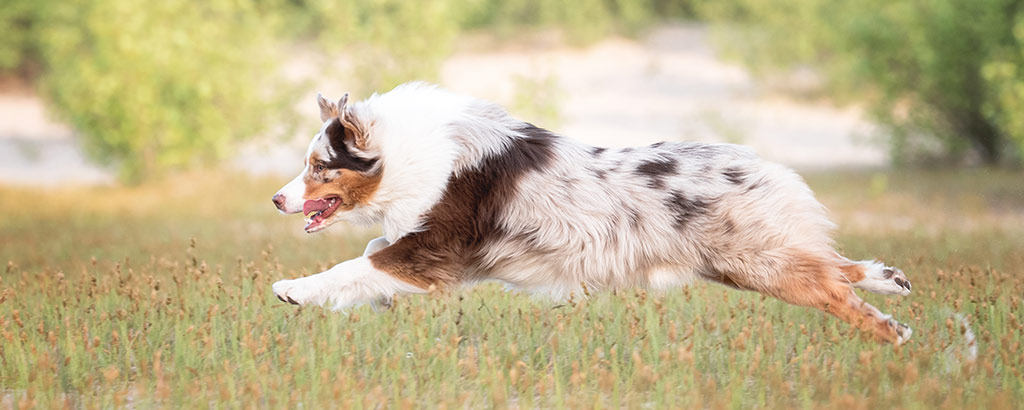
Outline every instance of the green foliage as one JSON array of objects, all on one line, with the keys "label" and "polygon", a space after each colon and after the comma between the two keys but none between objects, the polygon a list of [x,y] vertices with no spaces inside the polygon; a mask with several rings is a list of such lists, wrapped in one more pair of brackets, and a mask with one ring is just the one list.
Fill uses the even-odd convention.
[{"label": "green foliage", "polygon": [[450,18],[456,11],[453,6],[458,2],[443,0],[417,1],[389,0],[347,0],[343,1],[321,0],[309,0],[305,5],[309,8],[301,11],[315,16],[316,25],[312,28],[321,49],[332,55],[343,52],[352,65],[350,74],[355,80],[353,90],[358,94],[366,95],[371,92],[388,90],[401,83],[418,79],[435,80],[442,59],[450,54],[453,42],[459,29],[458,20]]},{"label": "green foliage", "polygon": [[283,85],[276,62],[294,56],[286,50],[294,44],[315,43],[319,66],[326,74],[351,79],[351,89],[359,94],[385,90],[405,81],[435,79],[441,62],[451,51],[458,32],[468,29],[519,31],[523,29],[563,28],[572,42],[588,43],[615,31],[636,32],[657,19],[689,13],[690,0],[421,0],[215,0],[197,3],[180,0],[161,1],[141,7],[134,0],[98,0],[82,2],[51,0],[9,0],[0,10],[0,22],[5,40],[0,45],[0,75],[32,75],[57,113],[78,131],[88,152],[96,159],[118,169],[125,180],[139,180],[172,169],[185,168],[222,158],[233,143],[252,137],[284,131],[293,97]]},{"label": "green foliage", "polygon": [[1016,46],[1008,46],[995,53],[995,57],[982,68],[983,77],[987,84],[993,91],[992,97],[984,108],[987,115],[995,119],[1002,127],[1007,136],[1015,140],[1020,158],[1024,158],[1024,8],[1017,13],[1013,29],[1013,33]]},{"label": "green foliage", "polygon": [[389,0],[299,0],[281,4],[280,9],[290,23],[285,30],[299,37],[308,36],[316,40],[321,49],[329,54],[344,54],[352,65],[351,71],[338,74],[351,76],[357,80],[354,89],[358,93],[386,90],[398,84],[412,80],[434,80],[442,60],[450,54],[457,35],[463,30],[484,29],[509,37],[531,29],[557,28],[565,31],[569,40],[577,44],[589,43],[618,30],[634,33],[656,21],[656,17],[679,16],[687,12],[689,0],[510,0],[437,0],[415,1]]},{"label": "green foliage", "polygon": [[653,23],[663,19],[692,17],[692,0],[464,0],[463,15],[464,27],[471,29],[491,29],[510,37],[524,28],[559,28],[565,31],[570,40],[579,44],[589,43],[612,32],[621,31],[633,35]]},{"label": "green foliage", "polygon": [[41,7],[39,2],[32,0],[6,0],[0,10],[0,38],[4,38],[0,43],[0,73],[20,68],[25,64],[27,59],[36,52],[36,45],[34,39],[34,33],[35,27]]},{"label": "green foliage", "polygon": [[161,170],[185,167],[223,157],[232,142],[259,135],[278,118],[270,114],[280,107],[277,85],[273,79],[274,67],[268,33],[263,30],[261,16],[252,3],[244,0],[216,0],[197,3],[184,0],[162,1],[147,5],[144,12],[139,12],[138,3],[132,0],[105,0],[90,2],[55,2],[47,7],[40,40],[46,70],[41,83],[52,104],[83,135],[87,151],[98,159],[115,162],[125,179],[132,180],[153,175]]},{"label": "green foliage", "polygon": [[999,163],[1007,142],[1016,141],[1018,147],[1024,147],[1021,131],[1020,88],[1024,86],[1024,69],[1020,68],[1024,43],[1019,27],[1024,11],[1017,0],[872,0],[855,2],[819,0],[738,0],[729,2],[710,2],[701,8],[702,15],[729,27],[723,31],[734,37],[725,41],[735,55],[761,72],[803,64],[821,67],[829,81],[828,88],[833,96],[866,102],[877,119],[891,127],[894,159],[903,162],[929,157],[959,158],[968,152],[976,152],[986,163]]}]

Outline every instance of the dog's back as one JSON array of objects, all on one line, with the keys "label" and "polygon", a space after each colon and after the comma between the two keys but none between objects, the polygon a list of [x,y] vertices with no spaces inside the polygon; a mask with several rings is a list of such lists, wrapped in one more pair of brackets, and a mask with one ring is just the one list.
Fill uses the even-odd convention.
[{"label": "dog's back", "polygon": [[[526,125],[523,139],[548,139],[539,146],[548,151],[526,172],[515,174],[514,187],[499,201],[493,235],[480,245],[471,270],[477,278],[498,279],[514,286],[563,298],[585,285],[592,289],[638,286],[661,288],[687,283],[696,277],[747,284],[746,289],[764,281],[757,276],[774,276],[775,266],[755,266],[758,255],[791,248],[828,252],[830,221],[799,177],[785,168],[761,161],[747,148],[729,144],[661,143],[645,147],[609,149],[591,147]],[[508,169],[477,170],[477,172],[501,174]],[[480,167],[495,166],[485,160]]]}]

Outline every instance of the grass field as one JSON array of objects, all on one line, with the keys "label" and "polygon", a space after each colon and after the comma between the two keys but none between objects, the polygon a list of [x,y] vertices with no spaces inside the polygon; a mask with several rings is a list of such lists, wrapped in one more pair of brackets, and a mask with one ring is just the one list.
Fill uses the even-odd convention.
[{"label": "grass field", "polygon": [[[393,310],[380,314],[366,307],[343,313],[281,304],[269,290],[275,280],[314,273],[359,254],[374,230],[337,225],[324,235],[304,235],[300,216],[278,216],[269,201],[280,180],[244,180],[222,173],[183,176],[140,188],[85,188],[44,191],[0,187],[0,262],[7,262],[0,279],[0,407],[346,407],[679,407],[1020,408],[1024,393],[1024,174],[970,170],[938,173],[910,172],[808,175],[808,179],[839,224],[838,245],[849,258],[878,258],[902,268],[914,284],[914,293],[904,299],[865,295],[867,300],[915,329],[913,340],[899,348],[873,343],[842,323],[819,312],[707,283],[658,295],[630,290],[556,303],[506,291],[494,284],[397,299]],[[969,358],[957,312],[967,317],[977,339],[977,358]]]}]

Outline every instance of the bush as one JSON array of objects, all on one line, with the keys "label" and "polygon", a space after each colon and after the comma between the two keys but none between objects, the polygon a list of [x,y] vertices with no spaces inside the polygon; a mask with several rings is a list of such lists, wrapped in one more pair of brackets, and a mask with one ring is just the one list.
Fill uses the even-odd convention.
[{"label": "bush", "polygon": [[806,64],[821,68],[828,79],[828,90],[832,96],[868,102],[874,117],[892,130],[890,141],[894,160],[902,162],[938,157],[947,160],[962,158],[971,151],[986,163],[995,164],[1002,160],[1007,146],[1018,152],[1024,151],[1021,104],[1024,84],[1022,9],[1017,0],[868,0],[853,2],[837,2],[825,0],[739,0],[707,4],[701,11],[704,16],[731,28],[724,30],[738,35],[725,43],[733,53],[761,73]]},{"label": "bush", "polygon": [[459,20],[454,17],[456,1],[444,0],[406,1],[401,0],[306,0],[300,9],[294,10],[295,14],[312,22],[312,33],[321,50],[329,54],[345,53],[352,65],[350,72],[344,73],[354,79],[352,91],[363,95],[376,91],[388,90],[401,83],[419,79],[430,80],[435,79],[442,59],[450,54],[454,39],[459,29]]},{"label": "bush", "polygon": [[36,27],[41,9],[39,2],[32,0],[5,0],[4,6],[0,8],[0,26],[3,30],[2,35],[3,39],[0,43],[0,73],[27,69],[32,63],[33,56],[37,55],[37,45],[35,39]]},{"label": "bush", "polygon": [[660,20],[671,18],[691,18],[694,0],[464,0],[463,19],[465,28],[496,30],[510,36],[526,28],[559,28],[564,30],[571,41],[584,44],[616,31],[634,34]]},{"label": "bush", "polygon": [[1008,137],[1012,139],[1018,150],[1018,158],[1024,158],[1024,10],[1019,10],[1016,15],[1013,31],[1016,47],[1010,46],[995,54],[993,59],[984,66],[982,70],[983,77],[989,87],[993,90],[992,97],[988,102],[985,108],[985,112],[1001,125]]},{"label": "bush", "polygon": [[509,0],[212,0],[201,2],[170,0],[141,4],[133,0],[62,1],[58,0],[8,0],[0,10],[5,42],[0,42],[0,74],[15,74],[35,80],[56,113],[74,126],[90,156],[119,170],[123,180],[137,181],[173,169],[211,162],[224,156],[233,143],[266,133],[280,124],[290,124],[291,94],[283,87],[275,61],[281,59],[280,49],[292,43],[315,42],[319,53],[328,57],[320,67],[331,71],[334,56],[345,51],[353,64],[351,72],[330,74],[351,76],[355,93],[384,90],[409,80],[435,80],[442,59],[449,54],[459,31],[466,29],[536,28],[561,27],[577,42],[589,42],[616,30],[635,31],[664,16],[688,13],[690,0]]},{"label": "bush", "polygon": [[258,135],[276,121],[272,114],[280,105],[268,33],[264,31],[260,13],[247,1],[215,0],[200,2],[169,0],[146,4],[146,12],[139,12],[139,3],[132,0],[98,0],[86,2],[52,2],[46,9],[40,39],[45,72],[42,78],[43,92],[62,115],[81,133],[88,153],[100,160],[116,164],[124,179],[135,180],[150,176],[163,170],[191,166],[223,157],[232,142]]}]

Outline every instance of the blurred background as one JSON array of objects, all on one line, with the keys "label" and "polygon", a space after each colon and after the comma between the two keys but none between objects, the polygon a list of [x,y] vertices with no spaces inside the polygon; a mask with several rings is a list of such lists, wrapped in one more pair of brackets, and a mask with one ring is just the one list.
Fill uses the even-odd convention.
[{"label": "blurred background", "polygon": [[[420,402],[472,408],[509,406],[538,407],[667,407],[1012,408],[1024,398],[1024,304],[1024,0],[111,0],[0,0],[0,264],[0,408],[158,406],[188,409],[238,401],[248,407],[373,407]],[[748,144],[764,157],[798,169],[838,225],[836,250],[853,259],[878,259],[905,270],[915,286],[908,298],[863,297],[915,329],[914,339],[900,350],[859,340],[841,322],[749,292],[733,292],[704,282],[648,301],[646,293],[609,295],[568,307],[509,293],[494,285],[397,300],[398,315],[373,315],[368,306],[341,320],[279,303],[269,290],[273,281],[312,274],[359,255],[379,230],[338,224],[320,235],[305,235],[301,215],[279,216],[270,196],[301,169],[304,149],[321,124],[315,96],[363,98],[409,80],[424,80],[502,104],[524,120],[591,144],[622,147],[664,141],[714,141]],[[967,332],[952,319],[968,318],[977,336],[977,355],[958,356]]]},{"label": "blurred background", "polygon": [[4,0],[0,20],[0,183],[21,185],[138,184],[197,169],[228,169],[255,175],[287,175],[299,171],[301,150],[319,126],[314,97],[318,90],[333,99],[348,91],[358,99],[410,80],[425,80],[506,105],[519,117],[589,143],[610,146],[641,145],[663,140],[724,141],[751,145],[764,157],[802,169],[879,169],[887,167],[1019,167],[1024,149],[1024,12],[1018,0],[921,0],[837,2],[822,0],[510,0],[258,0],[164,1],[143,5],[133,0]]}]

